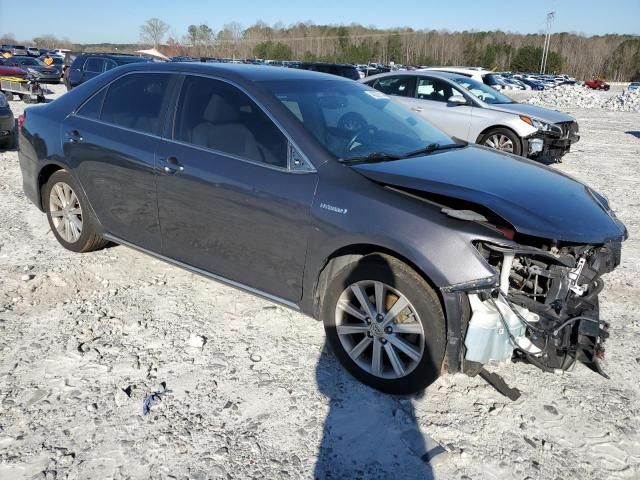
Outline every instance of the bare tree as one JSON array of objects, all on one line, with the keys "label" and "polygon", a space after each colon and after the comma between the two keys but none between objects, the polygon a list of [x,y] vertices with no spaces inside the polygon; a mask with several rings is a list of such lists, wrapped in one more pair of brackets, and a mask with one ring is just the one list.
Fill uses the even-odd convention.
[{"label": "bare tree", "polygon": [[158,48],[170,28],[168,24],[161,20],[155,17],[148,20],[142,25],[140,27],[140,36],[143,42],[153,44],[154,48]]}]

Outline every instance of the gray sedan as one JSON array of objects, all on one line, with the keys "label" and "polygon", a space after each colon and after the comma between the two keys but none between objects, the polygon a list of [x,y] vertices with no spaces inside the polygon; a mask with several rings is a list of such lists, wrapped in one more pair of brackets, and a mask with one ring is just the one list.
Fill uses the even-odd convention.
[{"label": "gray sedan", "polygon": [[406,106],[450,135],[462,139],[511,153],[541,160],[546,162],[559,161],[575,142],[579,140],[577,122],[573,116],[541,107],[518,103],[496,90],[461,73],[449,73],[427,70],[412,72],[395,72],[368,77],[364,83],[390,96],[395,101]]},{"label": "gray sedan", "polygon": [[21,119],[19,156],[25,195],[46,214],[53,235],[66,250],[88,253],[115,241],[180,267],[264,297],[322,320],[334,353],[354,376],[385,392],[408,393],[425,387],[445,371],[475,374],[485,363],[521,359],[548,371],[568,368],[576,359],[598,371],[607,324],[599,321],[598,298],[604,276],[620,263],[621,243],[628,235],[603,196],[575,180],[529,160],[455,140],[377,90],[344,78],[302,70],[241,65],[167,62],[132,64],[106,72],[48,104],[27,109]]}]

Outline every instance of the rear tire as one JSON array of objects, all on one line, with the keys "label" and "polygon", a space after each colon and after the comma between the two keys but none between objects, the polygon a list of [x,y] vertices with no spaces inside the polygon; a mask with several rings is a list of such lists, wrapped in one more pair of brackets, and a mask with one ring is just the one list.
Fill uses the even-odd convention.
[{"label": "rear tire", "polygon": [[[424,389],[439,377],[444,356],[446,343],[445,317],[437,294],[421,276],[404,263],[390,256],[379,254],[370,254],[345,266],[330,278],[322,295],[320,314],[324,324],[328,342],[339,361],[357,379],[374,388],[387,393],[398,394],[409,394]],[[358,298],[368,298],[370,306],[364,306]],[[404,307],[397,307],[402,299]],[[374,315],[373,320],[367,315]],[[390,321],[385,323],[387,316]]]},{"label": "rear tire", "polygon": [[42,189],[43,203],[51,229],[59,243],[65,248],[72,251],[82,253],[101,249],[108,243],[99,233],[99,224],[92,211],[86,198],[72,176],[66,170],[59,170],[53,173]]},{"label": "rear tire", "polygon": [[522,143],[520,138],[511,130],[504,128],[493,128],[483,135],[478,142],[480,144],[507,153],[511,153],[517,155],[522,155]]},{"label": "rear tire", "polygon": [[5,98],[6,96],[7,101],[13,101],[14,99],[14,94],[11,92],[4,92]]},{"label": "rear tire", "polygon": [[10,135],[0,143],[0,147],[5,150],[9,150],[13,148],[14,148],[15,142],[15,132],[12,131]]}]

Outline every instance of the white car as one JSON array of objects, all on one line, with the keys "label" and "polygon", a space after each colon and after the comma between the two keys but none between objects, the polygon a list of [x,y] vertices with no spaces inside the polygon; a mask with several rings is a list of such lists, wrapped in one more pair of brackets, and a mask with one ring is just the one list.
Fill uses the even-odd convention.
[{"label": "white car", "polygon": [[476,143],[517,155],[538,159],[546,163],[557,161],[570,149],[571,144],[579,140],[578,125],[575,119],[570,115],[533,105],[518,103],[494,89],[466,75],[431,70],[408,72],[392,72],[369,77],[362,82],[390,96],[395,101],[408,107],[451,136],[470,142]]},{"label": "white car", "polygon": [[54,49],[49,52],[50,55],[54,55],[59,56],[64,58],[66,54],[72,52],[68,49]]}]

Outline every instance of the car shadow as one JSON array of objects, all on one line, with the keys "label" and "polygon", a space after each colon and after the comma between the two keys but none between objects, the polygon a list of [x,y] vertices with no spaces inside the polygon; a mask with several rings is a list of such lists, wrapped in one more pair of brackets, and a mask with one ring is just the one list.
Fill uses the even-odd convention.
[{"label": "car shadow", "polygon": [[625,133],[633,136],[639,139],[640,139],[640,131],[626,131]]},{"label": "car shadow", "polygon": [[[315,479],[400,478],[434,479],[434,475],[430,460],[446,452],[438,443],[421,433],[411,397],[385,394],[371,388],[358,381],[343,368],[331,350],[330,344],[326,341],[316,368],[316,379],[319,391],[328,398],[329,410],[324,421],[322,438],[314,473]],[[355,282],[349,277],[358,277],[358,265],[344,282],[345,288]]]}]

